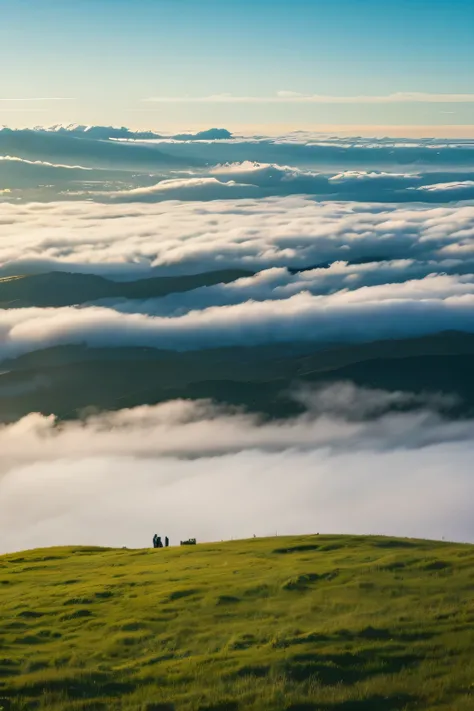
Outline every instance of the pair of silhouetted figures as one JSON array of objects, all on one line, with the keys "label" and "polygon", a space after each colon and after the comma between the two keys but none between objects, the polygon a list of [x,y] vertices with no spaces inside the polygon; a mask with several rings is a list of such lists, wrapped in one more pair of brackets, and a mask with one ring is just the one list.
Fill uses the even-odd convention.
[{"label": "pair of silhouetted figures", "polygon": [[170,538],[166,537],[165,538],[164,546],[161,537],[156,534],[153,537],[153,547],[155,548],[159,548],[168,547],[169,545],[169,539]]}]

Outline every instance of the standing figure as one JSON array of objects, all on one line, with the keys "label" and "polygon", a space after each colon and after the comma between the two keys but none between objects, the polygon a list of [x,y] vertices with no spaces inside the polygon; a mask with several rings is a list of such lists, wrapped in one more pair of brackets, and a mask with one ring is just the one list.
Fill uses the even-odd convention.
[{"label": "standing figure", "polygon": [[160,536],[158,536],[157,539],[157,548],[162,548],[163,546],[163,544]]},{"label": "standing figure", "polygon": [[158,538],[157,534],[155,533],[153,537],[153,548],[157,548],[157,544]]},{"label": "standing figure", "polygon": [[169,547],[169,539],[166,535],[165,540],[165,547]]}]

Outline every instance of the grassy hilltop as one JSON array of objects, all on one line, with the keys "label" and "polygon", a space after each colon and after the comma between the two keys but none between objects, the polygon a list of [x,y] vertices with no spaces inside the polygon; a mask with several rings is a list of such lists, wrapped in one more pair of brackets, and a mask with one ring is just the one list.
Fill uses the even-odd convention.
[{"label": "grassy hilltop", "polygon": [[305,536],[241,541],[158,550],[121,550],[73,547],[32,551],[0,557],[0,706],[4,709],[55,709],[163,711],[266,709],[270,711],[396,711],[406,710],[466,711],[474,709],[474,600],[474,546],[372,537]]}]

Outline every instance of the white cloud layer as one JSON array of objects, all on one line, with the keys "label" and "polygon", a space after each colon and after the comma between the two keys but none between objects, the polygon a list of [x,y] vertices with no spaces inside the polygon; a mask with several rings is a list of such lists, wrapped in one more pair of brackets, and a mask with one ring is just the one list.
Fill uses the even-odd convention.
[{"label": "white cloud layer", "polygon": [[[235,136],[225,129],[214,128],[196,133],[188,132],[171,136],[153,131],[132,131],[124,127],[102,126],[82,126],[75,124],[14,130],[0,127],[0,156],[15,156],[21,159],[63,165],[74,165],[127,171],[133,186],[133,175],[139,172],[155,174],[164,170],[169,178],[173,178],[172,170],[193,170],[200,177],[209,177],[205,170],[222,163],[258,162],[264,167],[283,171],[308,168],[321,180],[324,173],[358,171],[379,174],[402,174],[411,179],[414,186],[418,184],[412,173],[421,174],[418,183],[436,182],[436,177],[426,174],[435,171],[444,171],[437,182],[452,182],[472,179],[474,143],[472,139],[452,140],[435,138],[413,139],[342,137],[306,131],[297,131],[277,136]],[[262,188],[265,181],[262,173],[259,184]],[[0,175],[0,183],[6,179]]]},{"label": "white cloud layer", "polygon": [[317,195],[320,199],[383,202],[436,202],[474,199],[474,180],[462,179],[473,174],[427,173],[402,173],[378,171],[345,171],[333,174],[293,167],[243,161],[245,162],[215,166],[203,175],[194,175],[162,180],[158,183],[128,190],[97,194],[105,200],[109,197],[122,202],[156,202],[166,200],[189,200],[208,201],[226,199],[266,198],[271,196],[302,195]]},{"label": "white cloud layer", "polygon": [[[441,275],[434,278],[441,265],[435,262],[417,262],[413,260],[394,260],[351,265],[344,262],[333,262],[329,267],[312,269],[294,274],[283,268],[274,267],[260,272],[253,276],[241,278],[229,283],[199,288],[186,292],[170,294],[164,297],[147,299],[105,298],[94,303],[98,306],[106,306],[122,313],[138,313],[160,316],[175,316],[216,306],[230,306],[246,302],[282,300],[303,292],[315,295],[334,294],[342,290],[354,291],[363,287],[385,286],[384,292],[396,300],[400,291],[399,284],[410,281],[414,287],[412,294],[415,299],[427,296],[427,289],[441,287],[445,296],[450,293],[470,293],[469,283],[473,277],[467,276]],[[377,300],[377,291],[373,290],[373,297]],[[450,265],[444,265],[441,269],[448,270]],[[430,281],[420,282],[426,277],[430,277]],[[435,292],[438,298],[442,292]]]},{"label": "white cloud layer", "polygon": [[274,267],[312,267],[331,261],[410,259],[425,262],[432,260],[440,263],[440,271],[462,265],[474,257],[474,205],[425,207],[419,205],[393,206],[342,202],[322,203],[303,196],[254,200],[226,200],[210,203],[168,201],[158,204],[103,205],[84,202],[70,203],[2,204],[0,219],[0,275],[55,270],[94,273],[128,278],[151,275],[158,269],[160,274],[189,273],[228,267],[259,269]]},{"label": "white cloud layer", "polygon": [[[156,274],[184,274],[228,267],[247,268],[258,272],[255,276],[190,292],[144,301],[110,299],[101,303],[55,309],[25,308],[0,311],[0,356],[2,360],[52,345],[86,343],[91,346],[148,346],[177,349],[309,340],[319,343],[365,341],[430,334],[449,329],[474,332],[474,241],[474,206],[438,207],[372,205],[343,202],[323,203],[302,197],[258,200],[224,200],[214,203],[167,201],[160,204],[102,205],[90,203],[5,204],[0,221],[0,271],[3,275],[53,270],[94,273],[125,279]],[[296,274],[289,267],[307,269]]]},{"label": "white cloud layer", "polygon": [[0,359],[6,359],[51,346],[70,344],[85,344],[90,347],[136,346],[178,350],[304,341],[323,344],[360,342],[421,336],[451,330],[474,333],[474,277],[433,276],[424,279],[340,291],[324,296],[316,296],[304,291],[280,300],[246,301],[227,306],[213,306],[170,317],[149,315],[141,313],[123,313],[99,306],[51,308],[14,308],[0,312]]},{"label": "white cloud layer", "polygon": [[[389,402],[411,398],[407,393],[390,394],[333,386],[329,391],[306,395],[309,412],[294,420],[264,424],[252,417],[224,412],[205,402],[176,402],[95,417],[84,423],[70,423],[57,428],[53,419],[33,414],[14,424],[0,428],[0,538],[2,551],[61,544],[90,544],[148,546],[154,532],[170,536],[173,545],[190,535],[201,541],[266,535],[321,532],[380,533],[394,535],[474,540],[470,502],[474,493],[474,481],[471,475],[474,427],[471,421],[446,422],[433,412],[429,402],[412,414],[385,415],[368,422],[344,419],[346,412],[363,414]],[[321,413],[329,401],[338,403],[329,416]]]},{"label": "white cloud layer", "polygon": [[29,201],[58,199],[71,200],[91,199],[103,202],[157,202],[170,200],[193,201],[209,201],[227,199],[267,198],[272,196],[313,195],[326,200],[347,200],[393,203],[414,202],[428,202],[435,203],[474,200],[473,172],[398,172],[355,170],[324,172],[309,169],[248,161],[214,166],[208,169],[179,171],[147,174],[143,172],[131,174],[125,170],[94,168],[0,155],[0,184],[4,189],[15,190],[15,198]]}]

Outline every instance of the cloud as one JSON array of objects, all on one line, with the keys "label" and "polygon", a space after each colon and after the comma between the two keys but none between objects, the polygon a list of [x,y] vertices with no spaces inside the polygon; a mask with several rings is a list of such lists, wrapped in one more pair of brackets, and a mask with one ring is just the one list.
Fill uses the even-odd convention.
[{"label": "cloud", "polygon": [[[219,164],[205,169],[162,171],[161,175],[143,171],[131,173],[125,169],[106,169],[30,160],[13,156],[0,156],[0,184],[10,189],[25,190],[15,195],[26,200],[51,200],[55,195],[66,200],[91,198],[97,201],[146,202],[158,202],[166,200],[193,200],[206,201],[228,199],[243,199],[293,195],[314,195],[321,199],[381,202],[452,202],[474,198],[473,172],[400,172],[353,170],[338,172],[321,172],[301,167],[245,161],[236,163]],[[38,188],[35,193],[27,192],[31,188]]]},{"label": "cloud", "polygon": [[420,336],[451,330],[474,333],[474,281],[472,277],[433,276],[398,284],[386,284],[333,293],[327,296],[315,296],[304,291],[280,300],[248,301],[228,306],[215,306],[171,317],[126,313],[97,306],[81,307],[11,309],[0,312],[0,358],[6,359],[47,347],[69,344],[85,344],[90,347],[151,347],[182,351],[216,347],[286,343],[293,341],[319,343],[361,343],[379,340]]},{"label": "cloud", "polygon": [[[61,544],[88,544],[147,546],[158,525],[160,535],[169,535],[173,544],[190,535],[203,540],[306,532],[369,533],[474,540],[470,503],[474,491],[471,473],[474,426],[471,420],[448,422],[434,412],[430,403],[421,403],[417,413],[380,415],[367,423],[353,418],[355,413],[401,399],[410,398],[410,394],[358,390],[336,385],[324,392],[309,394],[308,413],[286,422],[263,423],[252,417],[220,409],[207,402],[175,402],[92,417],[85,422],[56,425],[53,418],[32,414],[16,423],[0,428],[0,536],[2,551]],[[338,401],[339,409],[329,415],[320,413],[321,400]],[[351,420],[345,417],[346,408],[351,412]]]},{"label": "cloud", "polygon": [[[107,169],[127,170],[131,175],[131,188],[141,187],[141,183],[133,185],[134,171],[155,173],[167,169],[169,179],[176,177],[171,171],[203,170],[199,177],[209,177],[209,171],[218,164],[259,163],[263,169],[271,167],[284,171],[310,170],[313,176],[302,175],[300,181],[310,181],[306,187],[302,185],[300,190],[314,193],[317,187],[316,177],[324,174],[347,173],[356,171],[386,175],[385,186],[387,194],[389,180],[406,175],[414,187],[437,179],[428,172],[441,171],[437,183],[467,180],[472,178],[473,141],[468,139],[453,141],[438,139],[401,139],[348,137],[344,138],[310,132],[295,132],[275,137],[261,136],[233,136],[225,129],[212,129],[196,133],[190,132],[168,136],[152,131],[135,132],[125,127],[84,126],[73,124],[22,130],[0,129],[0,155],[15,156],[24,160]],[[327,183],[322,192],[333,193]],[[375,190],[376,178],[371,185]],[[399,188],[410,187],[406,183]],[[363,187],[360,180],[359,191]]]},{"label": "cloud", "polygon": [[421,186],[417,189],[420,190],[431,192],[459,191],[464,190],[469,190],[474,188],[474,180],[465,180],[463,181],[459,181],[443,183],[435,183],[427,185]]},{"label": "cloud", "polygon": [[336,261],[390,261],[402,259],[440,263],[432,271],[472,270],[474,253],[469,258],[474,230],[474,206],[392,206],[345,202],[320,202],[304,197],[239,200],[223,200],[213,203],[187,202],[164,202],[157,204],[96,204],[89,202],[49,203],[3,203],[0,218],[0,275],[9,275],[57,270],[101,274],[119,278],[199,272],[218,268],[237,267],[259,270],[275,267],[308,268]]},{"label": "cloud", "polygon": [[78,164],[85,167],[108,168],[112,167],[131,170],[150,169],[164,167],[180,167],[200,164],[199,159],[185,159],[164,153],[155,146],[123,143],[85,138],[80,139],[73,135],[29,129],[15,130],[4,128],[0,130],[0,155],[9,155],[32,161],[40,161],[58,164]]},{"label": "cloud", "polygon": [[151,202],[163,200],[195,200],[199,201],[206,200],[218,200],[230,197],[237,199],[256,197],[257,187],[236,182],[232,180],[223,182],[214,177],[196,177],[188,178],[163,180],[155,185],[124,191],[114,192],[109,196],[122,202]]},{"label": "cloud", "polygon": [[168,153],[186,159],[195,158],[208,165],[249,161],[282,166],[307,167],[319,172],[358,170],[363,171],[418,173],[429,170],[472,171],[473,161],[473,139],[465,139],[461,141],[451,141],[444,139],[383,139],[353,137],[343,138],[306,132],[295,132],[276,137],[260,136],[235,136],[230,140],[184,141],[164,139],[143,142],[144,145],[160,147]]},{"label": "cloud", "polygon": [[304,386],[292,393],[294,399],[302,403],[310,415],[318,417],[335,417],[346,421],[350,420],[355,421],[368,418],[377,418],[383,415],[392,408],[404,407],[408,406],[422,409],[435,411],[440,408],[451,408],[458,403],[455,397],[443,394],[427,394],[417,395],[411,392],[395,391],[386,391],[378,389],[357,387],[349,382],[339,382],[330,385],[311,388]]},{"label": "cloud", "polygon": [[13,163],[21,163],[26,165],[35,166],[43,166],[48,167],[61,168],[70,170],[73,169],[77,169],[85,171],[91,170],[92,169],[78,165],[56,164],[45,161],[33,161],[25,159],[20,158],[16,156],[4,155],[6,156],[0,156],[0,162]]},{"label": "cloud", "polygon": [[[410,260],[395,260],[384,262],[370,262],[352,265],[345,262],[333,262],[330,266],[307,270],[295,274],[287,269],[276,267],[264,270],[252,276],[241,278],[229,283],[204,287],[181,293],[174,293],[163,297],[146,299],[106,298],[96,301],[95,305],[111,308],[122,313],[138,313],[153,316],[180,316],[190,312],[209,308],[215,306],[230,306],[244,303],[248,301],[257,302],[273,300],[282,300],[298,294],[328,295],[342,291],[353,291],[364,287],[385,286],[391,290],[393,285],[409,281],[413,284],[429,275],[431,279],[440,269],[439,264],[433,262],[421,263]],[[457,277],[449,278],[444,274],[437,279],[439,285],[445,283],[449,291]],[[422,298],[425,292],[420,291],[416,294],[412,293],[413,298]],[[460,272],[459,266],[451,267],[452,272]],[[449,265],[445,265],[444,270],[449,271]],[[396,299],[397,293],[395,289],[393,295]],[[461,290],[467,288],[463,283]]]},{"label": "cloud", "polygon": [[131,179],[129,172],[125,170],[87,167],[75,164],[64,164],[38,160],[30,160],[14,156],[0,156],[0,187],[4,189],[15,190],[14,198],[26,201],[59,199],[72,199],[76,196],[83,200],[85,196],[93,196],[107,189],[111,191],[123,188],[150,182],[149,174],[135,173]]},{"label": "cloud", "polygon": [[398,92],[387,95],[373,96],[362,95],[346,96],[337,96],[313,94],[306,94],[290,91],[279,91],[275,96],[238,96],[228,93],[223,93],[206,96],[161,96],[144,99],[145,102],[168,103],[304,103],[327,104],[376,104],[409,103],[474,103],[474,94],[407,92]]},{"label": "cloud", "polygon": [[438,181],[460,176],[447,174],[433,173],[418,174],[385,172],[350,171],[334,174],[326,174],[294,167],[245,161],[241,163],[219,165],[208,170],[205,175],[164,180],[154,185],[123,191],[99,194],[105,201],[108,197],[125,202],[151,202],[169,199],[190,200],[248,199],[254,197],[269,197],[273,195],[316,195],[322,199],[382,202],[411,202],[414,198],[414,190],[419,191],[415,198],[420,202],[433,202],[466,200],[474,197],[474,181],[462,180],[442,183]]}]

